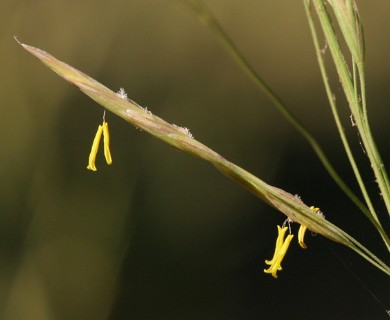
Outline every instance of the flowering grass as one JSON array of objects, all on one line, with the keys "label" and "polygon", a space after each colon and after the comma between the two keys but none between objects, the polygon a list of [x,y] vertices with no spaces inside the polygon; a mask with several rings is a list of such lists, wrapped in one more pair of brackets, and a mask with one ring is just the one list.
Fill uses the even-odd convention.
[{"label": "flowering grass", "polygon": [[[60,76],[77,87],[103,107],[135,126],[178,149],[209,162],[220,171],[243,186],[269,205],[283,213],[292,221],[300,224],[308,229],[329,239],[349,247],[386,274],[390,275],[390,267],[351,236],[330,222],[303,203],[301,199],[277,187],[273,187],[247,171],[229,161],[215,151],[193,138],[188,129],[171,124],[157,116],[128,98],[123,91],[119,94],[109,89],[89,76],[59,60],[42,50],[19,42],[21,46],[36,57]],[[97,152],[96,145],[92,152]]]},{"label": "flowering grass", "polygon": [[[360,18],[355,4],[351,1],[303,1],[313,39],[315,51],[332,111],[349,160],[362,194],[355,195],[343,181],[314,137],[294,115],[252,66],[225,32],[203,1],[197,0],[178,0],[184,4],[190,4],[189,8],[205,23],[207,27],[221,42],[239,65],[250,77],[265,95],[309,144],[330,175],[357,207],[356,214],[363,214],[368,218],[367,223],[372,223],[382,238],[385,246],[389,249],[389,239],[381,224],[388,216],[375,209],[371,200],[376,194],[368,194],[363,180],[360,175],[340,119],[334,92],[345,92],[351,111],[353,123],[359,131],[364,149],[368,152],[380,191],[386,203],[388,195],[387,184],[387,175],[374,143],[368,122],[364,75],[364,44]],[[263,269],[267,274],[262,277],[278,277],[284,282],[283,276],[288,276],[288,268],[281,273],[283,267],[288,266],[283,261],[291,257],[291,252],[287,253],[289,247],[297,246],[306,247],[304,236],[307,230],[321,235],[353,250],[386,274],[390,275],[388,256],[378,257],[352,237],[331,222],[337,212],[326,212],[326,217],[318,214],[317,206],[322,207],[322,203],[309,203],[314,207],[309,207],[293,194],[269,184],[231,162],[193,137],[189,129],[172,124],[158,117],[128,98],[123,88],[115,92],[83,73],[60,61],[44,51],[25,44],[20,44],[63,78],[76,86],[106,109],[133,125],[178,149],[208,162],[218,170],[237,182],[260,199],[284,214],[286,218],[275,212],[281,219],[286,219],[285,223],[278,227],[278,236],[275,229],[276,244],[272,238],[264,242],[271,248],[275,243],[275,252],[271,255],[257,258],[262,261],[256,277],[260,277]],[[109,147],[108,125],[103,116],[103,124],[99,130],[92,145],[88,168],[99,170],[94,163],[97,152],[104,151],[107,164],[113,163]],[[324,55],[332,57],[341,82],[334,87],[328,80],[329,65],[325,68]],[[344,37],[349,51],[342,53],[338,41],[343,41]],[[290,227],[291,222],[300,224],[299,231],[293,234]],[[319,43],[327,43],[327,50],[322,49]],[[310,281],[312,277],[303,272],[303,276]],[[79,166],[85,168],[86,164],[81,162]],[[113,153],[114,165],[117,156]],[[89,150],[85,150],[86,161]],[[318,281],[312,281],[314,287]],[[97,173],[87,172],[93,176]],[[276,298],[280,302],[279,293]]]}]

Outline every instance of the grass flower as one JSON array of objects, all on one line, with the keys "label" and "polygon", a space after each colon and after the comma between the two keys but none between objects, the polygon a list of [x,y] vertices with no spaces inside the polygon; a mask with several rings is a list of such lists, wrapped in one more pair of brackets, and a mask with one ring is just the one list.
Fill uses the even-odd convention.
[{"label": "grass flower", "polygon": [[[298,198],[286,191],[268,184],[264,181],[242,168],[229,161],[221,155],[189,135],[186,130],[181,130],[159,117],[149,112],[130,99],[124,99],[124,92],[118,94],[82,72],[57,59],[43,50],[18,42],[21,46],[35,56],[60,76],[77,87],[84,93],[108,110],[135,126],[178,149],[204,160],[215,166],[218,170],[237,182],[269,205],[280,211],[293,221],[305,226],[310,230],[331,240],[344,245],[353,250],[384,273],[390,276],[390,267],[367,248],[350,235],[327,220],[319,212],[315,213]],[[307,138],[321,159],[331,175],[342,188],[366,215],[378,230],[388,248],[390,248],[390,240],[373,211],[371,212],[344,184],[337,174],[316,142],[306,129],[299,126],[298,130]],[[365,121],[357,121],[358,112],[353,112],[353,116],[357,126],[363,124],[362,131],[363,141],[371,162],[386,205],[390,208],[390,184],[384,167],[373,143],[371,149],[368,144],[372,141],[372,136],[367,133],[369,128]],[[241,59],[240,52],[234,51],[235,47],[231,43],[230,38],[224,43],[229,45],[235,55],[258,82],[260,87],[264,88],[267,94],[290,120],[295,124],[300,123],[291,114],[251,67],[245,59]],[[275,251],[275,256],[268,271],[275,276],[280,267],[280,263],[286,252],[293,235],[289,235],[286,240],[282,237]],[[333,30],[325,8],[321,0],[312,0],[318,8],[315,12],[319,15],[320,21],[324,20],[326,24],[325,32],[329,33]],[[90,170],[96,170],[95,161],[97,150],[102,133],[98,131],[91,152],[88,166]],[[333,55],[337,41],[333,38],[327,41]],[[355,92],[346,96],[350,102],[360,101]],[[348,70],[342,65],[344,69],[339,72],[340,77],[349,76]],[[309,1],[304,2],[311,22],[311,15]],[[220,35],[224,35],[218,24],[213,24]],[[341,82],[351,88],[349,80]],[[341,59],[343,63],[345,63],[345,59]]]},{"label": "grass flower", "polygon": [[[268,269],[264,269],[264,273],[270,273],[275,278],[277,278],[277,271],[282,271],[281,263],[288,249],[293,236],[291,233],[291,228],[290,224],[294,222],[290,218],[286,218],[288,219],[283,223],[282,227],[277,226],[278,230],[278,236],[276,242],[274,254],[272,260],[265,260],[265,263],[270,266]],[[307,229],[307,226],[301,224],[298,233],[298,242],[301,248],[306,249],[307,247],[304,241],[304,237]],[[319,210],[321,209],[311,206],[310,209],[311,210],[318,215],[323,217],[323,213]],[[285,238],[286,230],[289,230],[290,234]]]}]

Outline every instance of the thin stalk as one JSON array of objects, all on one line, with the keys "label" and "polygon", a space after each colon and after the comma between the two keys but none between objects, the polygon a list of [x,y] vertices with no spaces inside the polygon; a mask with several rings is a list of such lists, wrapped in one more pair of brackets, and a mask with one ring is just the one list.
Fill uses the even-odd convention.
[{"label": "thin stalk", "polygon": [[352,152],[342,124],[340,118],[334,96],[331,90],[323,56],[319,43],[317,33],[310,8],[310,3],[306,0],[304,2],[306,14],[307,16],[319,65],[325,88],[326,92],[335,122],[346,153],[360,188],[369,210],[365,207],[360,208],[365,215],[378,231],[381,235],[389,251],[390,251],[390,241],[378,218],[360,173]]},{"label": "thin stalk", "polygon": [[[372,139],[373,143],[374,143],[372,135],[370,130],[368,127],[367,105],[366,100],[365,78],[365,70],[364,65],[365,64],[361,63],[357,65],[359,75],[360,85],[361,97],[364,123],[366,124],[367,128],[367,132],[369,136],[369,139]],[[379,156],[378,162],[382,163],[382,164],[379,169],[382,169],[381,175],[382,174],[384,182],[386,186],[387,190],[390,190],[390,184],[388,176],[386,171],[384,167],[382,161]],[[376,151],[378,154],[379,155],[379,151]],[[376,150],[375,143],[374,145],[374,146]]]},{"label": "thin stalk", "polygon": [[228,52],[236,61],[240,66],[250,77],[263,93],[286,119],[306,140],[312,148],[327,172],[339,187],[361,211],[367,212],[367,207],[361,201],[345,183],[330,162],[322,148],[311,133],[288,109],[285,103],[277,95],[265,81],[256,71],[240,51],[232,40],[227,34],[204,2],[200,0],[196,0],[197,5],[179,0],[178,1],[189,6],[206,24],[209,28],[225,47]]},{"label": "thin stalk", "polygon": [[364,146],[372,167],[382,196],[389,215],[390,215],[390,186],[388,177],[381,158],[371,133],[368,122],[362,116],[363,111],[360,102],[356,97],[354,93],[355,89],[346,63],[333,28],[332,24],[324,3],[323,0],[313,0],[319,20],[328,44],[345,94],[358,129]]},{"label": "thin stalk", "polygon": [[[377,162],[378,160],[380,164],[381,164],[379,168],[385,185],[386,185],[386,189],[390,191],[390,184],[388,176],[386,171],[384,167],[378,151],[376,150],[376,146],[372,136],[371,131],[369,128],[368,118],[367,111],[366,92],[365,85],[365,70],[363,62],[356,65],[358,70],[359,75],[360,85],[360,91],[361,99],[363,114],[363,123],[365,123],[368,137],[369,140],[373,146],[375,150],[374,151],[378,156]],[[390,215],[390,210],[389,213]]]},{"label": "thin stalk", "polygon": [[355,63],[353,59],[352,60],[352,64],[353,80],[354,92],[356,101],[360,100],[359,99],[359,89],[358,78],[357,65]]},{"label": "thin stalk", "polygon": [[360,88],[360,92],[362,104],[363,115],[365,122],[368,122],[367,109],[366,97],[365,82],[365,75],[364,66],[362,62],[361,64],[357,64],[358,74],[359,74]]}]

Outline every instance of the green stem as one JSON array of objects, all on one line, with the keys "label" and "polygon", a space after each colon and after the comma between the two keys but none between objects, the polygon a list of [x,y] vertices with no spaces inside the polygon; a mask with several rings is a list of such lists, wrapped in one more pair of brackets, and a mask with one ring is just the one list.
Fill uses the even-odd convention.
[{"label": "green stem", "polygon": [[[355,89],[346,63],[340,47],[338,43],[337,38],[323,0],[313,0],[322,28],[328,44],[345,94],[358,129],[365,149],[370,161],[382,196],[389,214],[390,216],[390,186],[388,177],[381,158],[375,143],[368,123],[362,115],[363,111],[359,100],[355,95]],[[364,76],[364,72],[360,76]]]},{"label": "green stem", "polygon": [[[370,138],[368,139],[372,139],[373,146],[376,148],[376,146],[374,143],[371,133],[370,129],[368,127],[368,123],[367,108],[366,99],[365,78],[365,72],[364,65],[365,64],[361,63],[357,65],[359,75],[360,83],[361,97],[362,103],[363,115],[364,123],[366,124],[367,128],[367,132]],[[383,177],[384,183],[386,185],[386,189],[390,191],[390,184],[388,176],[381,159],[378,151],[376,150],[376,153],[378,154],[379,158],[376,160],[383,165],[380,165],[381,173]]]},{"label": "green stem", "polygon": [[334,118],[336,125],[349,161],[369,210],[364,206],[359,207],[361,210],[378,231],[387,247],[390,251],[390,240],[385,231],[381,225],[371,201],[357,165],[351,150],[341,122],[334,96],[330,87],[327,73],[316,30],[313,19],[309,1],[305,0],[304,2],[306,14],[307,16],[319,65],[325,88],[329,102]]}]

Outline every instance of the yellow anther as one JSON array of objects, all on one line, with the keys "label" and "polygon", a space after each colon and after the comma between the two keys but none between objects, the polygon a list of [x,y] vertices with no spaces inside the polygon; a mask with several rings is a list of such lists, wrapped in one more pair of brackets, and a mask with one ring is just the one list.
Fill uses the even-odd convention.
[{"label": "yellow anther", "polygon": [[92,145],[87,168],[88,170],[97,171],[97,169],[95,163],[101,137],[103,134],[104,154],[105,158],[108,165],[112,165],[112,159],[109,146],[110,142],[110,138],[109,133],[108,124],[107,122],[103,120],[103,124],[99,126]]},{"label": "yellow anther", "polygon": [[281,228],[278,224],[277,229],[278,227],[278,236],[276,242],[273,259],[269,260],[265,260],[265,263],[269,265],[272,265],[276,259],[277,254],[281,248],[283,244],[284,238],[284,236],[288,228],[287,227]]},{"label": "yellow anther", "polygon": [[88,170],[97,171],[97,169],[95,165],[96,156],[98,151],[100,141],[103,131],[103,127],[104,126],[100,125],[99,126],[92,144],[91,151],[89,156],[89,160],[87,168]]},{"label": "yellow anther", "polygon": [[278,227],[278,237],[276,241],[275,250],[272,260],[266,260],[265,263],[271,266],[267,269],[263,269],[265,273],[271,273],[274,278],[277,278],[277,271],[283,270],[282,269],[281,263],[288,249],[290,243],[293,237],[293,235],[288,235],[285,240],[284,238],[285,234],[288,228],[288,227],[281,228],[280,226],[276,226]]},{"label": "yellow anther", "polygon": [[306,249],[307,247],[305,243],[304,244],[304,239],[305,233],[307,229],[307,227],[302,225],[301,225],[298,232],[298,242],[301,247],[301,248]]},{"label": "yellow anther", "polygon": [[[283,227],[283,228],[278,225],[278,236],[276,241],[274,254],[272,260],[265,260],[265,263],[270,266],[268,269],[264,269],[264,273],[269,273],[275,278],[277,278],[277,272],[282,270],[281,263],[285,255],[294,236],[290,233],[285,239],[285,235],[289,227]],[[304,249],[308,248],[307,247],[304,240],[305,233],[308,227],[301,224],[298,233],[298,242],[300,246]],[[314,213],[323,217],[323,215],[319,208],[312,206],[310,208]],[[293,220],[287,219],[284,224],[285,226],[286,222],[290,224]]]},{"label": "yellow anther", "polygon": [[104,147],[104,154],[107,164],[110,165],[112,164],[112,159],[109,146],[110,140],[108,127],[108,123],[104,121],[103,123],[103,127]]},{"label": "yellow anther", "polygon": [[[307,247],[307,246],[304,241],[304,237],[307,229],[307,227],[303,225],[301,225],[298,232],[298,242],[301,247],[301,248],[306,249]],[[311,210],[316,213],[318,213],[320,209],[316,207],[312,206],[311,205],[310,210]]]}]

